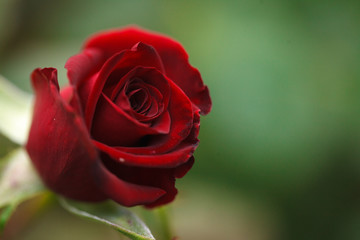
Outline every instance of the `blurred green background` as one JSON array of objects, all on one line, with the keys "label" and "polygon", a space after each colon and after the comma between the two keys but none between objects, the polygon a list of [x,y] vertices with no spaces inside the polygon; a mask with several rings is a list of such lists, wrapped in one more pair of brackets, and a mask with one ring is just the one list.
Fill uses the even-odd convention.
[{"label": "blurred green background", "polygon": [[[22,89],[31,92],[29,75],[35,67],[57,67],[62,86],[67,82],[64,66],[67,58],[77,53],[86,38],[97,31],[134,24],[169,35],[181,42],[189,54],[191,64],[199,69],[210,90],[213,102],[213,111],[201,120],[200,145],[196,153],[196,163],[187,176],[177,182],[180,193],[171,207],[172,226],[181,240],[212,239],[266,240],[285,239],[298,240],[327,239],[360,240],[360,14],[360,1],[306,0],[302,1],[268,0],[213,1],[209,0],[160,1],[152,0],[66,0],[58,1],[36,0],[0,0],[0,73]],[[13,235],[15,239],[83,239],[117,239],[114,231],[94,223],[77,219],[55,206],[41,213],[20,229],[14,226]]]}]

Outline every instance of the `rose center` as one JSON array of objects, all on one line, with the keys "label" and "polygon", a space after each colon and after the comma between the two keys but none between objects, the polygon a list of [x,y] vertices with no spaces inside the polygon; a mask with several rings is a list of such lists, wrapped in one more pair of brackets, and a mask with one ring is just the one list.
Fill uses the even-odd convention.
[{"label": "rose center", "polygon": [[148,96],[147,92],[143,89],[136,89],[128,93],[127,94],[130,104],[133,110],[139,112],[145,104],[148,97]]}]

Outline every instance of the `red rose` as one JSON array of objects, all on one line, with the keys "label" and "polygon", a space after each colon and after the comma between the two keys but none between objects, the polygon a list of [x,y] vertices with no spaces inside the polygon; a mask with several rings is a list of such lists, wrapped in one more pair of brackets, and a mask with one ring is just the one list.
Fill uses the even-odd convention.
[{"label": "red rose", "polygon": [[59,92],[56,68],[35,69],[31,76],[32,82],[36,95],[33,120],[26,148],[35,166],[46,185],[56,192],[70,198],[86,201],[97,201],[111,199],[125,206],[131,206],[141,204],[152,207],[167,203],[173,200],[176,194],[175,178],[182,178],[194,163],[193,153],[198,144],[199,120],[199,113],[206,114],[210,111],[211,103],[208,89],[203,83],[199,72],[188,63],[188,55],[180,44],[170,38],[131,27],[126,29],[114,30],[97,34],[87,40],[81,53],[70,58],[66,64],[70,85]]}]

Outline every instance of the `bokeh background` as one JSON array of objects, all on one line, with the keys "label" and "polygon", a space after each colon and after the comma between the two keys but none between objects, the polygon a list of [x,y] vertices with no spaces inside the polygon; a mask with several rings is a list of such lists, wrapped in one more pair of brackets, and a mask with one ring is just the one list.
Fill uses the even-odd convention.
[{"label": "bokeh background", "polygon": [[[67,59],[79,51],[84,39],[97,31],[134,24],[169,35],[182,43],[189,54],[191,64],[199,69],[205,82],[210,88],[213,104],[213,111],[201,120],[200,145],[196,153],[196,163],[187,176],[177,182],[180,193],[170,208],[172,225],[179,238],[185,240],[206,239],[267,240],[288,239],[295,240],[327,239],[360,240],[360,21],[360,1],[320,0],[287,1],[283,0],[221,0],[164,1],[156,0],[61,0],[0,0],[0,73],[23,90],[30,92],[29,74],[36,67],[57,67],[62,85],[66,84],[66,73],[63,67]],[[56,206],[51,206],[12,231],[13,239],[47,239],[117,239],[117,234],[112,229],[72,216]],[[18,210],[12,222],[21,222],[25,213]],[[5,152],[12,144],[2,144],[0,152]]]}]

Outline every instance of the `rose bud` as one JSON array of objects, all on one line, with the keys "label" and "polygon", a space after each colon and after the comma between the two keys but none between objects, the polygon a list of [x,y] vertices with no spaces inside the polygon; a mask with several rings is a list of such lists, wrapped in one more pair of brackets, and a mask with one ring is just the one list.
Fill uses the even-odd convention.
[{"label": "rose bud", "polygon": [[177,193],[175,186],[175,178],[182,178],[192,166],[194,161],[193,153],[199,142],[198,138],[200,114],[207,114],[212,107],[208,89],[203,83],[199,71],[189,64],[187,54],[180,44],[168,37],[133,27],[128,27],[95,34],[86,41],[81,52],[68,60],[65,66],[69,80],[69,85],[60,91],[57,78],[57,71],[53,68],[35,69],[31,75],[31,81],[36,95],[32,125],[26,147],[30,157],[44,183],[55,192],[69,198],[84,201],[99,201],[111,199],[125,206],[143,205],[150,207],[161,205],[172,201]]}]

